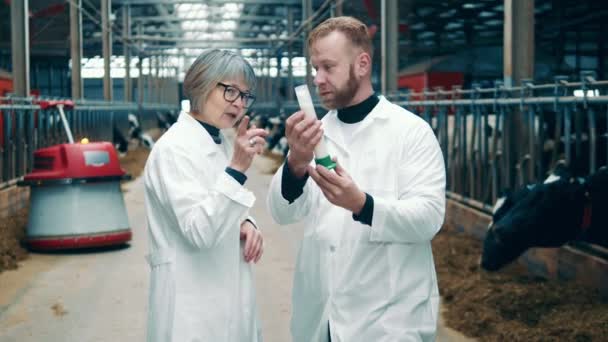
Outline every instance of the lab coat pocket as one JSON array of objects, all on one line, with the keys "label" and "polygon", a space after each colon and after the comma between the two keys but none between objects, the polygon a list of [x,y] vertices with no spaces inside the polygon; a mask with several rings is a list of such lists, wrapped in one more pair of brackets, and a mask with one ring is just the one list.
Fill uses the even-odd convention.
[{"label": "lab coat pocket", "polygon": [[202,342],[211,341],[231,341],[229,335],[241,333],[234,321],[233,317],[238,317],[237,312],[230,312],[228,308],[229,297],[224,295],[218,295],[211,297],[208,293],[186,294],[180,293],[177,300],[176,323],[176,341],[198,341]]},{"label": "lab coat pocket", "polygon": [[386,332],[392,337],[399,341],[408,341],[413,340],[426,342],[435,341],[435,336],[437,320],[436,305],[436,298],[422,297],[407,297],[389,307],[383,319],[382,324]]},{"label": "lab coat pocket", "polygon": [[156,251],[146,256],[146,258],[151,268],[150,279],[149,306],[147,329],[147,342],[160,341],[168,341],[172,340],[175,305],[175,289],[173,257],[171,253],[166,251]]},{"label": "lab coat pocket", "polygon": [[174,254],[172,251],[163,249],[161,250],[157,250],[150,253],[150,254],[146,255],[146,259],[152,270],[157,266],[164,264],[171,264],[174,260]]},{"label": "lab coat pocket", "polygon": [[377,149],[364,150],[359,159],[355,172],[357,184],[365,191],[368,188],[393,189],[396,185],[396,174],[397,164],[395,160],[393,160],[393,154],[389,151],[378,151]]},{"label": "lab coat pocket", "polygon": [[394,166],[388,161],[384,161],[380,158],[372,153],[365,154],[367,159],[360,167],[356,175],[355,181],[359,186],[361,190],[374,196],[374,192],[381,192],[395,194],[397,185],[396,178],[396,172],[390,169]]}]

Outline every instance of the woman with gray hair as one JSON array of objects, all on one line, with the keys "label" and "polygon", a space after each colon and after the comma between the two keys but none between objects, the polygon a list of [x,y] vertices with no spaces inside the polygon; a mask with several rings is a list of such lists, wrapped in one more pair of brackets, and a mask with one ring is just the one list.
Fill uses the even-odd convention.
[{"label": "woman with gray hair", "polygon": [[[249,118],[243,115],[255,100],[252,90],[255,85],[255,77],[252,67],[240,56],[230,51],[210,50],[201,54],[187,71],[184,81],[184,92],[191,103],[191,111],[180,115],[179,119],[156,143],[147,161],[144,173],[146,212],[147,211],[150,253],[147,258],[151,268],[147,336],[147,341],[190,341],[261,342],[250,264],[259,261],[263,251],[262,235],[248,213],[255,200],[254,194],[244,187],[247,178],[245,174],[255,155],[262,153],[266,132],[254,126],[248,128]],[[234,145],[226,139],[220,130],[234,127],[239,120]]]}]

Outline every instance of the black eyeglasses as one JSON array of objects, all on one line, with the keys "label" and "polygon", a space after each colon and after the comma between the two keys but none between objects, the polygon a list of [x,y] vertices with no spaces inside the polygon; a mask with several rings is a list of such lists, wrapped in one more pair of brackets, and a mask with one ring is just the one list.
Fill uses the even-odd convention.
[{"label": "black eyeglasses", "polygon": [[246,92],[242,92],[237,88],[233,86],[218,82],[218,85],[224,87],[224,91],[223,95],[225,100],[232,103],[240,97],[244,107],[249,108],[254,102],[256,98],[253,94]]}]

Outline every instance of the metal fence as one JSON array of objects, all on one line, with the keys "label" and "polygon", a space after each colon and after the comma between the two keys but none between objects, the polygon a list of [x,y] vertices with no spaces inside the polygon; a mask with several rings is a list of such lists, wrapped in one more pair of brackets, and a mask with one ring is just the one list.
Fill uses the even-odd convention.
[{"label": "metal fence", "polygon": [[[596,81],[591,73],[581,73],[581,81],[571,82],[565,77],[557,76],[552,84],[537,85],[526,79],[520,87],[505,87],[498,81],[493,88],[453,89],[448,91],[440,89],[418,93],[399,92],[386,95],[390,100],[419,115],[433,127],[442,149],[448,174],[447,187],[449,196],[488,212],[498,196],[504,189],[514,189],[529,183],[542,181],[558,162],[567,163],[577,176],[586,176],[605,164],[608,157],[608,81]],[[255,111],[269,115],[280,114],[284,117],[297,110],[297,103],[285,102],[280,109],[274,103],[255,104]],[[319,106],[318,113],[326,112]]]},{"label": "metal fence", "polygon": [[[31,170],[33,152],[37,149],[69,141],[61,122],[58,109],[53,107],[42,109],[40,103],[47,99],[0,98],[0,189],[15,184],[17,180]],[[65,113],[75,140],[78,141],[85,137],[92,141],[112,141],[115,127],[126,136],[129,128],[128,113],[137,114],[142,129],[149,129],[157,126],[159,112],[171,112],[177,114],[178,109],[174,106],[163,104],[145,104],[140,108],[137,104],[82,100],[74,102],[74,108],[65,108]]]},{"label": "metal fence", "polygon": [[526,79],[522,86],[506,88],[499,81],[494,88],[464,90],[456,89],[445,91],[439,89],[418,94],[408,94],[405,99],[393,98],[396,103],[417,113],[433,126],[445,158],[448,174],[448,191],[462,200],[470,199],[475,201],[486,210],[490,204],[494,203],[502,190],[518,188],[526,184],[542,181],[557,163],[566,163],[576,176],[584,177],[605,165],[608,158],[608,95],[608,81],[597,81],[589,74],[583,73],[580,82],[570,82],[564,77],[556,77],[554,84],[536,85]]}]

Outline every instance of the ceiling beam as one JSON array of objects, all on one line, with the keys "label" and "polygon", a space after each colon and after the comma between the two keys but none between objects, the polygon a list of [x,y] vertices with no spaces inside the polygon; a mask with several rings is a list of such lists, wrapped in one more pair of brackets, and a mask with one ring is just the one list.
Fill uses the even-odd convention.
[{"label": "ceiling beam", "polygon": [[144,29],[144,34],[170,34],[193,33],[224,33],[228,32],[237,34],[241,33],[262,34],[276,34],[276,31],[268,30],[256,30],[238,29],[234,30],[226,29],[218,29],[212,27],[205,29],[182,29],[152,28]]},{"label": "ceiling beam", "polygon": [[258,21],[260,22],[277,21],[283,20],[284,18],[277,16],[262,16],[242,15],[238,17],[230,18],[226,18],[219,15],[213,15],[198,17],[188,17],[190,18],[179,17],[175,15],[162,15],[160,16],[155,16],[133,17],[132,20],[134,23],[141,22],[174,22],[197,21],[214,21],[218,22],[223,21]]},{"label": "ceiling beam", "polygon": [[148,5],[155,4],[196,4],[219,5],[231,4],[233,3],[251,5],[264,5],[287,6],[301,6],[301,1],[297,0],[210,0],[204,2],[200,0],[115,0],[114,4]]},{"label": "ceiling beam", "polygon": [[267,43],[268,44],[287,41],[287,38],[250,38],[242,37],[228,38],[212,39],[190,38],[190,39],[178,37],[148,36],[150,35],[137,35],[131,37],[132,41],[139,41],[137,40],[146,41],[168,42],[185,43],[191,43],[210,42],[236,42],[240,43],[259,42]]},{"label": "ceiling beam", "polygon": [[189,44],[169,45],[145,45],[145,53],[151,54],[150,53],[166,51],[170,49],[209,49],[213,48],[222,49],[257,49],[261,50],[265,49],[269,49],[269,46],[265,44],[256,44],[233,42],[228,41],[224,42],[216,41],[218,42],[208,42],[208,43],[199,41],[199,42]]}]

